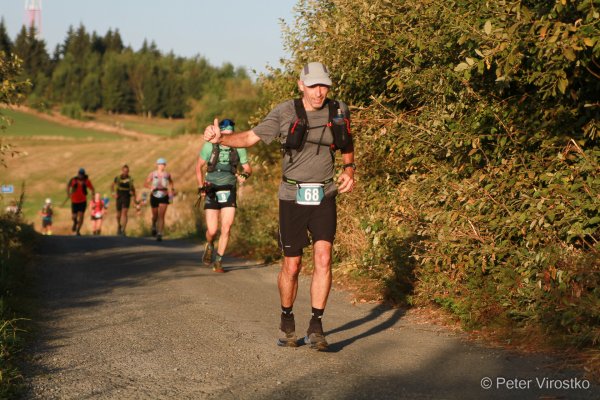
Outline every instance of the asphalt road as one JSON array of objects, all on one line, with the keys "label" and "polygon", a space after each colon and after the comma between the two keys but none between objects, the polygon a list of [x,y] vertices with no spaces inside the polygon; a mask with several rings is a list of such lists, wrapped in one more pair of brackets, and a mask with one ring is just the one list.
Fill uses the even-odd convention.
[{"label": "asphalt road", "polygon": [[[156,241],[138,238],[53,236],[43,238],[42,253],[36,265],[40,289],[41,307],[35,342],[30,346],[31,360],[25,367],[29,398],[43,399],[450,399],[590,399],[599,397],[598,386],[587,387],[582,371],[557,371],[558,360],[548,356],[523,356],[496,349],[485,348],[441,327],[421,322],[400,309],[392,309],[376,304],[350,305],[348,294],[334,289],[324,317],[324,325],[331,347],[330,353],[317,352],[305,346],[294,348],[277,348],[279,305],[276,283],[277,267],[230,259],[224,264],[227,274],[217,274],[200,265],[201,247],[184,241]],[[298,334],[305,330],[309,319],[308,278],[303,277],[295,309]],[[563,389],[548,389],[549,385],[559,386]],[[489,383],[492,387],[486,390],[481,387]]]}]

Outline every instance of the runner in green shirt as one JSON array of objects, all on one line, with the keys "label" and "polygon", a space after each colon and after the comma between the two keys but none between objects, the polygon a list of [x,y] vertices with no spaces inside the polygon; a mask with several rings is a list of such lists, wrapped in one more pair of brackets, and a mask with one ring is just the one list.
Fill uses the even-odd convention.
[{"label": "runner in green shirt", "polygon": [[[200,194],[206,197],[204,206],[206,221],[206,242],[203,258],[203,263],[211,265],[214,272],[225,272],[222,266],[222,258],[227,247],[231,227],[234,220],[237,204],[236,200],[237,194],[237,182],[241,184],[253,173],[248,161],[246,149],[234,149],[226,146],[205,142],[201,150],[196,166],[196,173]],[[223,119],[219,126],[221,133],[226,135],[233,133],[235,123],[229,119]],[[214,243],[219,225],[219,216],[221,220],[220,235],[216,255],[214,251]],[[238,174],[237,169],[241,165],[243,172]],[[206,168],[206,176],[203,174]]]}]

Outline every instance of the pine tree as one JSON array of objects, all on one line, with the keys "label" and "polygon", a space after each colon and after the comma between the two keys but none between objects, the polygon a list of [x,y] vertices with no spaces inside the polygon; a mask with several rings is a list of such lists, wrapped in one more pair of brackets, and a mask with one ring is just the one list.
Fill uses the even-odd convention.
[{"label": "pine tree", "polygon": [[12,51],[13,44],[7,32],[5,24],[4,18],[0,18],[0,51],[4,51],[6,55],[7,54],[11,53]]}]

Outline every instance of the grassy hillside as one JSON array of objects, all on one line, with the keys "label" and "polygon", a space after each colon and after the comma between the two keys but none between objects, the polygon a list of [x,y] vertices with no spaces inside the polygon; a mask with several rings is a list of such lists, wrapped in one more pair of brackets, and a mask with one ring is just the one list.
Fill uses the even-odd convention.
[{"label": "grassy hillside", "polygon": [[133,115],[111,114],[98,113],[85,116],[94,121],[112,126],[154,135],[165,137],[174,136],[175,133],[179,128],[184,129],[184,121],[176,119],[156,118],[151,118],[151,119]]},{"label": "grassy hillside", "polygon": [[120,140],[121,136],[112,133],[67,126],[46,120],[34,115],[14,110],[7,109],[3,109],[2,113],[13,120],[13,124],[4,132],[4,136],[15,137],[59,137],[69,139],[83,139],[99,141],[100,140]]},{"label": "grassy hillside", "polygon": [[[21,153],[7,160],[8,168],[3,171],[0,180],[2,184],[13,184],[17,193],[24,184],[26,195],[24,214],[26,220],[33,222],[36,230],[40,230],[40,218],[38,214],[45,198],[50,197],[55,207],[54,232],[58,234],[70,234],[70,203],[66,200],[66,183],[81,167],[85,168],[97,191],[103,194],[109,194],[111,183],[125,162],[129,165],[139,193],[143,191],[143,183],[146,177],[153,169],[156,158],[165,157],[168,161],[167,170],[173,174],[177,195],[167,214],[167,235],[186,235],[195,230],[195,218],[193,210],[196,185],[194,167],[197,155],[201,145],[201,139],[196,136],[181,136],[173,139],[167,138],[156,141],[134,140],[109,133],[65,127],[21,113],[11,112],[11,117],[16,114],[15,123],[7,132],[11,143]],[[146,206],[138,216],[132,208],[130,215],[129,233],[147,231],[150,219],[150,208]],[[103,233],[114,234],[116,230],[114,201],[112,197]],[[3,208],[20,193],[0,198],[0,204]],[[87,213],[83,233],[89,233],[89,213]],[[31,134],[33,129],[44,134]],[[16,133],[23,133],[19,138]]]}]

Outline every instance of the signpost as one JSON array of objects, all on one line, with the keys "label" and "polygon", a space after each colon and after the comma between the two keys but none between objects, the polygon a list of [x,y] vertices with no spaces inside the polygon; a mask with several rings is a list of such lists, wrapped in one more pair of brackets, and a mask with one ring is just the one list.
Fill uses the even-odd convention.
[{"label": "signpost", "polygon": [[1,193],[6,194],[13,194],[14,192],[14,186],[12,185],[2,185],[0,191]]}]

